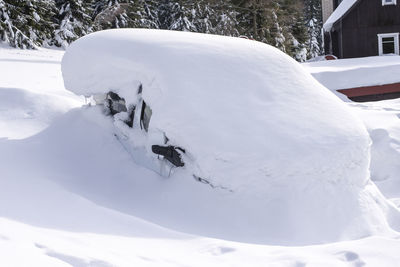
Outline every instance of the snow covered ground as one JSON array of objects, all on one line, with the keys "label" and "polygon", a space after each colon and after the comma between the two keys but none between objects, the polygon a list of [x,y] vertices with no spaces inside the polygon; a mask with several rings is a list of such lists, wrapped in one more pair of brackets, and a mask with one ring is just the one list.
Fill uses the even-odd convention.
[{"label": "snow covered ground", "polygon": [[0,87],[0,138],[5,137],[12,139],[16,139],[25,138],[39,132],[45,128],[58,116],[65,113],[72,108],[82,105],[82,98],[64,90],[62,77],[60,75],[60,63],[63,53],[49,50],[31,51],[15,50],[0,44],[0,63],[2,67],[0,75],[1,82]]},{"label": "snow covered ground", "polygon": [[[224,216],[233,213],[234,209],[218,201],[226,195],[211,196],[207,187],[198,187],[196,183],[183,179],[165,179],[150,171],[134,164],[110,130],[111,121],[105,120],[95,108],[81,108],[85,100],[63,89],[60,62],[63,52],[54,50],[23,51],[0,47],[0,266],[232,266],[397,266],[400,261],[400,235],[396,234],[371,236],[356,240],[309,246],[274,246],[266,244],[255,244],[247,236],[248,242],[237,242],[206,237],[219,235],[226,237],[234,233],[224,232]],[[350,105],[360,116],[365,123],[373,141],[371,170],[372,178],[385,196],[400,205],[399,165],[400,149],[400,130],[398,126],[400,110],[400,100]],[[184,222],[186,218],[196,218],[202,223],[211,222],[206,232],[192,231]],[[227,213],[217,214],[225,208]],[[181,225],[175,218],[181,218]],[[238,219],[244,216],[237,214]]]},{"label": "snow covered ground", "polygon": [[310,62],[301,65],[322,84],[333,92],[340,98],[348,103],[364,122],[372,140],[371,156],[371,178],[384,194],[399,206],[400,204],[399,196],[400,182],[399,148],[400,140],[400,126],[399,122],[400,114],[400,101],[396,99],[384,101],[364,103],[354,103],[345,96],[335,90],[349,88],[396,83],[400,82],[399,74],[400,68],[400,56],[394,55],[388,56],[377,56],[360,58]]},{"label": "snow covered ground", "polygon": [[377,102],[359,103],[349,103],[364,121],[368,131],[372,140],[371,154],[371,178],[386,197],[391,199],[400,208],[400,120],[400,99],[389,100]]}]

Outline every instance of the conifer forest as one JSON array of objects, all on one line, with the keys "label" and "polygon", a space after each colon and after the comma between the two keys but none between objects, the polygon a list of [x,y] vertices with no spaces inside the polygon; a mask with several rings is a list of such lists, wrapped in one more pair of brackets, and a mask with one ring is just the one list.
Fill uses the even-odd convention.
[{"label": "conifer forest", "polygon": [[14,47],[26,49],[55,46],[65,48],[73,41],[80,37],[93,32],[113,28],[142,28],[163,29],[196,32],[232,36],[239,36],[263,42],[276,47],[301,62],[322,54],[322,40],[321,35],[322,23],[321,0],[84,0],[0,0],[0,41]]}]

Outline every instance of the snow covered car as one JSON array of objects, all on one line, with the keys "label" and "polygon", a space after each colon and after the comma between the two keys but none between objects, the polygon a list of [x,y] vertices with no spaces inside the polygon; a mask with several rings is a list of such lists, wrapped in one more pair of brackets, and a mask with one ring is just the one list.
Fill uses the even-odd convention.
[{"label": "snow covered car", "polygon": [[[258,180],[269,183],[268,177],[289,178],[293,176],[307,178],[313,173],[321,174],[321,165],[328,179],[353,180],[361,176],[365,177],[369,160],[365,155],[368,150],[369,140],[363,126],[336,97],[317,82],[296,62],[278,50],[265,44],[240,38],[156,30],[134,29],[101,31],[81,38],[70,46],[63,59],[62,68],[66,88],[78,94],[94,97],[96,103],[105,105],[108,114],[114,117],[115,135],[138,163],[167,176],[181,169],[198,180],[214,187],[226,188],[232,191],[247,190],[251,181]],[[344,153],[344,151],[362,151],[362,153]],[[320,156],[326,154],[332,155],[329,159]],[[343,166],[353,166],[356,162],[358,167],[352,168]],[[337,149],[338,142],[343,149]]]},{"label": "snow covered car", "polygon": [[[93,33],[74,42],[65,53],[62,63],[62,70],[65,87],[76,94],[93,97],[98,105],[88,110],[89,114],[96,113],[107,126],[136,163],[172,179],[158,185],[164,188],[167,202],[170,187],[186,185],[181,193],[188,198],[197,193],[198,206],[207,211],[207,205],[220,205],[220,209],[211,209],[207,220],[212,218],[215,229],[223,224],[227,232],[242,233],[246,240],[267,240],[278,243],[284,240],[297,240],[301,243],[356,238],[383,231],[390,232],[386,218],[392,209],[369,179],[370,139],[363,123],[344,103],[319,83],[298,63],[277,49],[259,42],[237,38],[183,32],[137,29],[120,29]],[[198,215],[194,215],[183,220],[198,221]],[[108,117],[96,112],[105,109]],[[183,222],[180,214],[174,222]],[[199,231],[209,231],[199,224]],[[183,209],[192,209],[191,205],[183,205]]]}]

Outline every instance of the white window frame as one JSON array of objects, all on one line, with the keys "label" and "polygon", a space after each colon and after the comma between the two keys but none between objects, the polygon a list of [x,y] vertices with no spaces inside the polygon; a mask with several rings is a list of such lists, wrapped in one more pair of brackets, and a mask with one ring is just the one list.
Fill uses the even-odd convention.
[{"label": "white window frame", "polygon": [[387,5],[396,5],[397,4],[397,0],[390,0],[390,2],[385,1],[387,0],[382,0],[382,6]]},{"label": "white window frame", "polygon": [[396,55],[399,55],[399,33],[386,33],[382,34],[378,34],[378,42],[379,56],[382,56],[387,54],[383,54],[383,50],[382,39],[385,38],[394,37],[394,51]]}]

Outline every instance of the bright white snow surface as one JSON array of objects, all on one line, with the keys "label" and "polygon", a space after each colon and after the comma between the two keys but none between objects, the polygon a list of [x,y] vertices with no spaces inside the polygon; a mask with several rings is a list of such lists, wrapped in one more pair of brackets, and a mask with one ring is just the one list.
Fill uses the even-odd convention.
[{"label": "bright white snow surface", "polygon": [[[141,218],[181,231],[240,241],[275,244],[307,244],[356,238],[378,233],[391,233],[390,225],[396,229],[400,226],[398,211],[384,199],[369,178],[370,139],[361,120],[341,101],[314,79],[295,61],[273,47],[257,42],[243,39],[190,33],[149,30],[124,30],[101,31],[84,37],[72,44],[63,58],[62,68],[66,89],[78,94],[89,95],[111,91],[119,93],[130,104],[135,104],[138,85],[143,84],[143,98],[153,111],[149,132],[164,131],[173,144],[183,147],[189,152],[194,163],[174,173],[170,179],[161,178],[162,188],[175,196],[167,203],[153,186],[124,187],[135,201],[126,204],[127,209],[136,209]],[[105,132],[111,128],[111,120],[102,119],[99,110],[92,109],[69,114],[83,125],[102,125],[103,130],[93,128],[88,134],[76,133],[74,139],[90,139],[95,131]],[[138,137],[137,129],[124,129],[124,134],[130,136],[131,146],[145,146],[150,157],[151,136],[144,140]],[[136,198],[145,192],[157,212],[143,211]],[[211,182],[217,189],[198,183],[191,177],[193,173]],[[138,174],[136,178],[139,184],[150,183],[151,179]],[[113,159],[107,159],[99,164],[115,166],[121,164]],[[101,154],[116,154],[105,150]]]},{"label": "bright white snow surface", "polygon": [[371,152],[372,156],[371,161],[371,178],[379,188],[384,195],[394,201],[399,207],[400,205],[400,138],[400,126],[399,122],[400,112],[400,100],[396,99],[387,101],[363,103],[349,103],[363,120],[367,127],[373,142]]},{"label": "bright white snow surface", "polygon": [[[22,50],[15,50],[0,44],[0,64],[6,67],[1,68],[0,77],[1,81],[0,88],[0,138],[5,137],[12,139],[18,139],[27,137],[39,132],[49,125],[52,120],[70,109],[81,105],[82,97],[79,97],[64,89],[62,77],[60,77],[60,63],[63,53],[56,54],[52,51],[31,51],[28,53]],[[20,77],[16,78],[17,73],[21,73]],[[51,83],[51,88],[47,85]]]},{"label": "bright white snow surface", "polygon": [[313,62],[302,64],[319,82],[334,92],[351,106],[363,120],[366,126],[372,140],[371,154],[371,179],[374,181],[385,196],[390,198],[400,206],[400,174],[399,158],[400,130],[399,122],[400,112],[399,100],[393,100],[365,103],[355,103],[342,94],[335,91],[338,89],[353,88],[358,87],[396,83],[400,83],[400,78],[398,74],[400,71],[400,56],[389,56],[371,57]]},{"label": "bright white snow surface", "polygon": [[[172,231],[148,222],[156,221],[162,226],[185,230],[183,226],[202,224],[204,229],[221,233],[224,229],[236,223],[255,232],[261,228],[246,217],[251,214],[271,215],[257,205],[244,212],[239,198],[232,202],[226,201],[223,193],[199,185],[186,177],[163,178],[135,164],[114,137],[112,131],[113,123],[96,108],[78,108],[83,104],[83,100],[63,89],[61,82],[60,62],[63,52],[43,49],[35,51],[0,48],[0,91],[3,95],[1,106],[13,107],[8,114],[20,119],[13,121],[3,111],[0,117],[2,139],[0,144],[0,266],[47,266],[51,267],[66,266],[232,266],[374,266],[396,267],[400,261],[400,241],[398,233],[390,237],[381,235],[350,241],[313,246],[291,247],[259,245],[206,238],[201,235],[190,235]],[[381,190],[390,197],[400,199],[397,180],[400,160],[384,162],[385,158],[400,158],[398,116],[400,112],[399,101],[392,100],[354,107],[368,124],[368,130],[388,133],[375,135],[372,154],[373,168],[373,177],[380,177],[390,191]],[[19,114],[28,113],[32,107],[41,107],[50,101],[45,112],[33,112],[29,126]],[[301,223],[309,218],[315,218],[318,211],[303,212],[296,220]],[[42,97],[32,97],[22,101],[21,92],[31,92]],[[225,231],[225,239],[236,239],[239,234],[231,230],[230,235]],[[325,201],[323,194],[315,194],[314,202]],[[337,198],[338,206],[344,203],[341,193]],[[345,209],[343,215],[348,216],[346,212],[353,212],[357,216],[357,210]],[[300,211],[305,209],[300,202],[297,207]],[[244,238],[247,231],[242,231]]]},{"label": "bright white snow surface", "polygon": [[334,11],[324,24],[323,27],[325,31],[330,31],[332,27],[337,21],[343,17],[350,8],[360,0],[343,0],[340,4]]},{"label": "bright white snow surface", "polygon": [[394,55],[387,56],[377,56],[360,58],[331,60],[311,62],[302,64],[311,75],[323,85],[344,100],[350,101],[342,94],[335,91],[337,90],[367,86],[382,85],[400,82],[400,56]]}]

